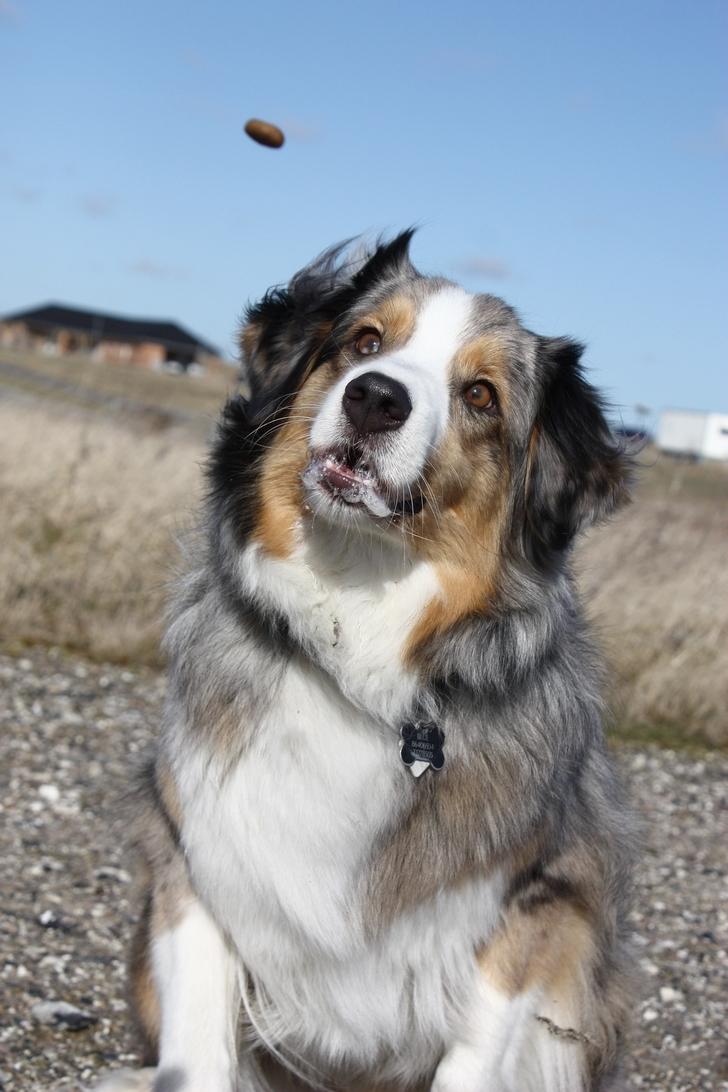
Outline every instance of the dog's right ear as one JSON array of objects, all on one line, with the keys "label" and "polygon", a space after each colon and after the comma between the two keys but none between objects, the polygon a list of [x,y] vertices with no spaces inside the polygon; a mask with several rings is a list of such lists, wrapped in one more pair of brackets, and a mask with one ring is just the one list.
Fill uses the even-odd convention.
[{"label": "dog's right ear", "polygon": [[541,401],[532,432],[528,458],[524,536],[528,555],[543,565],[550,563],[567,549],[580,529],[604,519],[628,500],[632,466],[630,454],[611,432],[599,394],[585,379],[580,362],[583,347],[567,338],[539,338],[539,362],[543,386]]}]

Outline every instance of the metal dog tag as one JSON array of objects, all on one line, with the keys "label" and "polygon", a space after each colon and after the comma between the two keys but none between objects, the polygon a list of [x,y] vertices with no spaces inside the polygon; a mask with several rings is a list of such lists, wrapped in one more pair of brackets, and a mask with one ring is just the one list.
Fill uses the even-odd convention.
[{"label": "metal dog tag", "polygon": [[418,778],[429,767],[440,771],[444,765],[444,755],[443,750],[444,734],[438,726],[430,722],[406,722],[400,730],[400,756],[405,765],[409,768],[414,777]]}]

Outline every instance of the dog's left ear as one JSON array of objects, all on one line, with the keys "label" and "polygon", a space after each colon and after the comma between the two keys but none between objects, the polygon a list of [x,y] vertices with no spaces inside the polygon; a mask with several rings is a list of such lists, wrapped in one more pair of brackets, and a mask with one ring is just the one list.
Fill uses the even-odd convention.
[{"label": "dog's left ear", "polygon": [[526,477],[525,547],[536,561],[544,562],[568,548],[579,530],[606,517],[628,500],[631,460],[610,429],[599,393],[585,380],[580,362],[584,346],[565,338],[539,338],[539,373],[543,378],[541,401],[531,436]]},{"label": "dog's left ear", "polygon": [[374,246],[351,247],[352,240],[346,240],[329,248],[294,275],[286,287],[272,288],[259,302],[248,306],[240,338],[243,377],[247,379],[253,403],[265,407],[286,400],[295,392],[317,360],[317,353],[325,344],[335,324],[356,297],[398,273],[415,273],[409,258],[409,246],[415,230],[407,229],[388,241],[380,239]]},{"label": "dog's left ear", "polygon": [[328,333],[337,310],[338,300],[348,281],[340,260],[348,245],[348,241],[330,248],[296,274],[286,286],[270,289],[261,300],[247,308],[240,338],[243,372],[250,388],[252,399],[262,405],[286,397],[295,391],[303,378],[311,354]]}]

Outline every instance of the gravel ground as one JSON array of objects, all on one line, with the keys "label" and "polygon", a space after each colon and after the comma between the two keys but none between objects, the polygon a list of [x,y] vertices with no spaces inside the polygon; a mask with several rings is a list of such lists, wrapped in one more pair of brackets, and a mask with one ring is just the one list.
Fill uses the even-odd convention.
[{"label": "gravel ground", "polygon": [[[89,664],[58,655],[35,652],[20,660],[0,656],[0,809],[2,816],[0,851],[0,1090],[83,1090],[100,1070],[137,1063],[134,1040],[128,1027],[124,961],[135,905],[134,891],[123,850],[123,832],[110,823],[114,798],[123,790],[129,761],[144,749],[156,724],[164,683],[157,675]],[[728,804],[725,791],[728,757],[715,755],[700,760],[668,751],[624,751],[622,759],[634,796],[647,821],[647,851],[638,873],[637,907],[633,915],[634,941],[643,983],[622,1090],[673,1092],[728,1090]],[[59,1025],[40,1022],[52,1018],[43,1002],[63,1002],[74,1008]]]}]

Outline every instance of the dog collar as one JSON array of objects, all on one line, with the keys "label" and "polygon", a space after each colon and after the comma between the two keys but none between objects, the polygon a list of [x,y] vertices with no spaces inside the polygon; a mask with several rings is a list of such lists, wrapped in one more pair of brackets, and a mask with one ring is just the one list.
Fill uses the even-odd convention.
[{"label": "dog collar", "polygon": [[407,722],[401,727],[399,746],[401,759],[416,779],[430,767],[437,771],[442,769],[445,763],[443,750],[444,733],[435,723],[423,721]]}]

